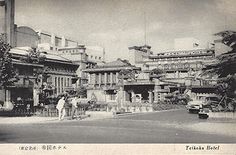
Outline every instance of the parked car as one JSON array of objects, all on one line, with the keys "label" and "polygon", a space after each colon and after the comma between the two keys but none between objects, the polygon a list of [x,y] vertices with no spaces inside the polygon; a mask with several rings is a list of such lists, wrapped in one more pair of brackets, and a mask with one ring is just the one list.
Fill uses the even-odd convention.
[{"label": "parked car", "polygon": [[188,103],[186,107],[189,113],[199,113],[200,109],[200,107],[203,107],[201,106],[205,104],[204,101],[198,100],[194,100],[189,102]]}]

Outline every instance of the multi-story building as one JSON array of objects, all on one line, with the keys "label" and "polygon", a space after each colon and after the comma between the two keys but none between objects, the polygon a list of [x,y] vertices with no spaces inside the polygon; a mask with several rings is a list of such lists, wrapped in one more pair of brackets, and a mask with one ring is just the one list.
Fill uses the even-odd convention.
[{"label": "multi-story building", "polygon": [[32,55],[33,49],[29,47],[25,48],[13,48],[10,52],[12,56],[14,67],[15,68],[19,78],[19,81],[16,82],[14,86],[9,88],[10,91],[7,96],[6,101],[15,101],[18,96],[25,100],[30,99],[34,101],[34,105],[37,105],[39,101],[39,93],[44,90],[48,92],[48,95],[55,97],[60,94],[63,94],[65,91],[73,89],[72,85],[77,79],[76,72],[78,65],[73,63],[73,62],[62,57],[58,55],[54,55],[49,53],[41,53],[38,55]]},{"label": "multi-story building", "polygon": [[93,68],[96,64],[100,64],[104,62],[104,51],[102,51],[94,50],[92,47],[83,45],[79,45],[78,42],[71,39],[69,39],[63,36],[60,36],[43,31],[38,31],[39,37],[39,41],[38,48],[42,50],[45,50],[52,53],[61,55],[62,57],[67,58],[67,59],[72,61],[80,66],[77,71],[78,78],[79,78],[77,82],[77,86],[82,86],[87,84],[87,74],[81,70],[88,68]]},{"label": "multi-story building", "polygon": [[[144,45],[146,46],[135,46],[129,48],[131,56],[131,61],[134,65],[142,67],[142,71],[150,74],[154,69],[158,69],[162,71],[164,76],[160,79],[157,79],[153,81],[155,84],[153,91],[149,93],[153,93],[153,101],[159,101],[164,99],[165,95],[172,92],[182,90],[182,92],[187,92],[185,91],[187,88],[191,88],[191,94],[195,93],[194,98],[199,98],[202,93],[209,93],[214,92],[214,83],[211,79],[206,82],[207,79],[202,79],[200,76],[202,68],[207,64],[208,64],[215,60],[215,53],[213,48],[207,49],[206,47],[205,49],[197,47],[193,47],[192,49],[186,48],[186,50],[176,50],[154,54],[153,53],[150,46]],[[191,45],[195,45],[194,43]]]},{"label": "multi-story building", "polygon": [[118,59],[116,61],[110,62],[103,64],[99,65],[94,68],[87,69],[83,70],[84,72],[88,73],[88,80],[87,95],[90,100],[92,96],[96,96],[98,102],[107,102],[122,103],[117,101],[117,96],[121,101],[125,100],[124,96],[125,92],[123,88],[123,86],[124,78],[120,77],[122,76],[122,72],[123,70],[127,70],[132,71],[133,74],[134,75],[135,75],[133,72],[140,70],[141,69],[132,65],[128,62],[124,60]]}]

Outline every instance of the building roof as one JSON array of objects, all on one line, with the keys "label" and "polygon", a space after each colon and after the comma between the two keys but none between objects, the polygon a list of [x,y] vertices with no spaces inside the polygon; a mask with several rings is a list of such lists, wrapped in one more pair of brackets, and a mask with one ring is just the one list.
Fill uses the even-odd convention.
[{"label": "building roof", "polygon": [[[68,59],[57,54],[55,54],[44,52],[46,53],[41,52],[40,54],[41,56],[45,56],[46,57],[46,61],[52,61],[56,62],[61,63],[73,64],[71,60]],[[18,47],[11,49],[10,52],[12,54],[20,55],[25,56],[29,54],[29,51],[32,49],[29,47]]]},{"label": "building roof", "polygon": [[12,63],[14,64],[28,66],[41,67],[43,67],[43,65],[32,63],[23,62],[17,59],[12,59]]},{"label": "building roof", "polygon": [[140,70],[140,68],[132,65],[126,60],[122,60],[119,58],[115,61],[114,61],[102,64],[95,67],[95,68],[83,70],[86,72],[101,71],[115,71],[125,69],[131,69]]},{"label": "building roof", "polygon": [[116,61],[114,61],[106,63],[103,64],[98,66],[98,68],[103,68],[118,67],[125,67],[129,66],[130,67],[135,67],[133,66],[126,60],[122,60],[118,58]]},{"label": "building roof", "polygon": [[179,50],[174,51],[162,52],[155,55],[150,55],[149,58],[155,58],[153,59],[158,58],[169,58],[186,57],[202,56],[214,56],[214,54],[215,54],[213,50],[205,49],[197,49],[193,50],[183,50],[179,51]]}]

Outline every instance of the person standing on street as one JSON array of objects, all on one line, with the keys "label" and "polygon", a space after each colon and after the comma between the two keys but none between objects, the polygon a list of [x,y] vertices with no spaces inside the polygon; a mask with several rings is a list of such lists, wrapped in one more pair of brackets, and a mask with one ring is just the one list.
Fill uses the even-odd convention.
[{"label": "person standing on street", "polygon": [[63,120],[65,115],[65,106],[64,108],[65,104],[65,99],[63,96],[58,102],[58,103],[56,107],[58,111],[59,115],[58,118],[59,120]]},{"label": "person standing on street", "polygon": [[72,106],[71,119],[72,119],[76,118],[74,116],[75,114],[77,118],[77,108],[78,108],[77,104],[77,100],[78,98],[76,96],[72,98],[71,102]]}]

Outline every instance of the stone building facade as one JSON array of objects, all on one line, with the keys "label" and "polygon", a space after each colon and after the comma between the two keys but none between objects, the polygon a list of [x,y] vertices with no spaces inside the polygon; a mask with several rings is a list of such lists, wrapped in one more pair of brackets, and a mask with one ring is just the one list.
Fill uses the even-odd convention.
[{"label": "stone building facade", "polygon": [[120,107],[123,102],[124,104],[126,92],[124,91],[124,87],[123,87],[125,79],[121,77],[121,71],[126,70],[133,72],[140,70],[141,69],[132,65],[126,61],[125,60],[117,59],[117,60],[112,62],[106,63],[102,65],[98,65],[97,67],[91,69],[87,69],[83,70],[84,72],[88,73],[88,80],[87,95],[90,100],[93,96],[96,96],[98,102],[109,103],[117,103]]},{"label": "stone building facade", "polygon": [[34,106],[38,105],[39,101],[39,94],[43,91],[48,92],[47,96],[55,97],[65,92],[65,91],[73,89],[72,84],[76,82],[77,78],[76,72],[78,65],[73,63],[70,61],[60,56],[47,53],[40,53],[38,56],[29,54],[35,49],[29,47],[21,48],[13,48],[10,52],[12,56],[13,64],[19,79],[14,85],[13,87],[10,87],[5,95],[6,96],[5,101],[8,102],[15,102],[18,96],[24,100],[29,100],[33,101]]}]

